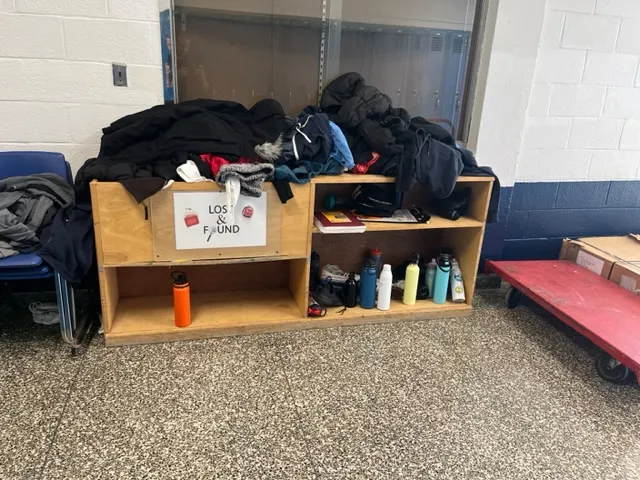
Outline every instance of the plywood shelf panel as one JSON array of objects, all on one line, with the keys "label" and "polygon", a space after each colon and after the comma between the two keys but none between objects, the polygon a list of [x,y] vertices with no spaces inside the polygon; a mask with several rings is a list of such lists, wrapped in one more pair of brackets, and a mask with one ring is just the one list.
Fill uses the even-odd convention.
[{"label": "plywood shelf panel", "polygon": [[436,304],[431,300],[417,300],[416,304],[412,306],[406,305],[399,300],[391,299],[391,308],[387,311],[381,311],[376,308],[370,309],[365,309],[357,307],[344,310],[344,307],[332,308],[328,309],[327,314],[324,318],[329,320],[333,319],[352,320],[350,319],[382,318],[387,317],[392,318],[396,318],[408,315],[416,315],[416,319],[421,318],[426,318],[449,317],[470,315],[472,310],[471,306],[465,303],[454,303],[448,300],[444,305]]},{"label": "plywood shelf panel", "polygon": [[[266,326],[299,322],[303,318],[293,297],[287,289],[275,289],[249,292],[222,292],[191,294],[192,325],[185,328],[176,327],[174,323],[173,296],[134,297],[121,299],[117,307],[111,331],[105,337],[107,344],[120,344],[158,342],[202,338],[209,336],[233,335],[245,333],[261,333]],[[208,330],[212,335],[205,335]]]},{"label": "plywood shelf panel", "polygon": [[[367,228],[367,232],[405,231],[419,230],[436,229],[465,228],[482,228],[484,223],[468,217],[462,217],[456,221],[449,220],[438,216],[432,216],[430,222],[425,224],[415,223],[417,224],[404,223],[364,222]],[[313,226],[313,234],[322,234],[317,227]]]},{"label": "plywood shelf panel", "polygon": [[277,289],[249,293],[237,292],[209,293],[192,295],[192,325],[183,329],[174,325],[173,301],[171,296],[122,298],[118,304],[111,331],[104,334],[107,346],[187,340],[223,336],[276,332],[281,331],[393,322],[409,319],[467,316],[472,312],[471,305],[449,303],[439,306],[430,301],[420,301],[414,306],[407,306],[394,299],[390,310],[385,312],[375,309],[367,310],[357,307],[340,314],[338,308],[332,308],[323,318],[303,318],[289,290]]},{"label": "plywood shelf panel", "polygon": [[[390,177],[379,175],[374,175],[366,174],[362,175],[356,174],[345,173],[337,176],[321,175],[313,179],[311,183],[318,184],[351,184],[374,183],[395,183],[395,177]],[[459,176],[456,183],[485,182],[492,182],[494,177],[485,176]]]},{"label": "plywood shelf panel", "polygon": [[284,261],[300,259],[304,259],[308,256],[292,255],[284,255],[282,256],[248,257],[199,260],[170,261],[162,262],[145,262],[120,264],[106,263],[103,265],[107,268],[120,267],[122,268],[135,267],[156,267],[189,266],[212,265],[240,264],[245,263],[259,263],[279,261]]}]

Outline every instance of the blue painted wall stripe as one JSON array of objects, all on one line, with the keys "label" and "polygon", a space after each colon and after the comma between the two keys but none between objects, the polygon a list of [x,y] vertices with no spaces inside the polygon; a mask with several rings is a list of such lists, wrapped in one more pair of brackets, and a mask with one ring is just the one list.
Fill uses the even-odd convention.
[{"label": "blue painted wall stripe", "polygon": [[502,187],[499,211],[499,223],[487,225],[482,253],[483,259],[548,259],[557,258],[563,237],[622,235],[632,232],[640,232],[640,185],[640,181],[563,182],[516,183],[513,187]]}]

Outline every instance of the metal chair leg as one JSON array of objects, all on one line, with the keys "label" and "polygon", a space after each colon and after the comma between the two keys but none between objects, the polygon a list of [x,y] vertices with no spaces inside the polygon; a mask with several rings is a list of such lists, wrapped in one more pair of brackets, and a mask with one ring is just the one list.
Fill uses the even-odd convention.
[{"label": "metal chair leg", "polygon": [[56,288],[56,294],[59,312],[61,334],[63,339],[67,343],[71,343],[73,348],[73,339],[69,335],[69,328],[68,326],[70,322],[69,318],[69,314],[67,310],[67,287],[66,282],[58,273],[54,273],[55,284]]},{"label": "metal chair leg", "polygon": [[82,323],[78,324],[76,316],[75,296],[73,287],[56,272],[55,275],[56,291],[60,313],[60,322],[61,334],[64,341],[71,346],[73,354],[76,354],[83,345],[91,326],[91,315],[84,316]]},{"label": "metal chair leg", "polygon": [[75,331],[77,327],[76,307],[75,298],[75,290],[68,282],[64,282],[67,283],[68,301],[68,309],[70,313],[71,331]]}]

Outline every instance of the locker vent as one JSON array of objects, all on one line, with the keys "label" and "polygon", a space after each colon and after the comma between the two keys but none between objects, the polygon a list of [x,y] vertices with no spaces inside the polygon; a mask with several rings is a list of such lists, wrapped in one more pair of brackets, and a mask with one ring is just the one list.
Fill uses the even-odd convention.
[{"label": "locker vent", "polygon": [[453,42],[453,48],[452,46],[453,53],[461,53],[463,52],[464,40],[461,38],[455,38]]},{"label": "locker vent", "polygon": [[441,36],[436,36],[432,38],[431,47],[431,51],[436,52],[438,52],[443,50],[444,42],[444,38]]},{"label": "locker vent", "polygon": [[414,39],[414,51],[418,51],[421,49],[422,37],[420,36],[416,36]]}]

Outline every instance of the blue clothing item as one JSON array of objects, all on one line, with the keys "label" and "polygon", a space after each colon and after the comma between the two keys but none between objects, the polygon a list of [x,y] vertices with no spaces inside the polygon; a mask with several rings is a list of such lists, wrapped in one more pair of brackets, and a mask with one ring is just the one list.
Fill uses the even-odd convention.
[{"label": "blue clothing item", "polygon": [[344,134],[338,125],[331,121],[329,121],[330,128],[333,139],[333,146],[332,146],[329,158],[333,160],[337,160],[344,167],[348,170],[352,169],[355,165],[354,159]]},{"label": "blue clothing item", "polygon": [[304,161],[292,169],[286,165],[281,165],[276,168],[274,174],[275,180],[286,180],[292,183],[301,184],[306,184],[313,178],[321,174],[328,175],[340,175],[343,171],[343,166],[336,160],[330,159],[323,163],[312,161]]},{"label": "blue clothing item", "polygon": [[301,165],[292,169],[286,165],[277,166],[274,172],[274,176],[275,180],[286,180],[291,183],[302,184],[310,183],[309,182],[313,176],[305,167]]}]

